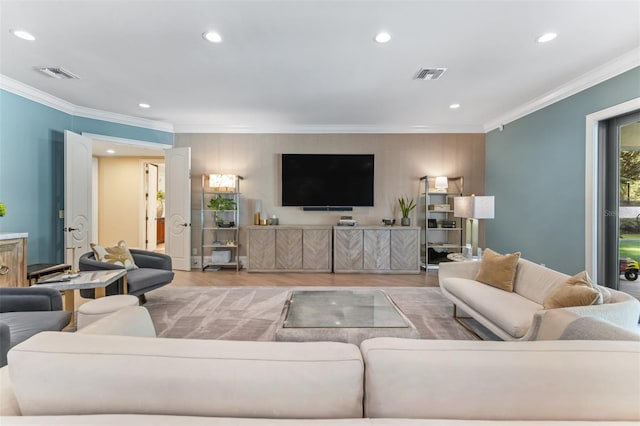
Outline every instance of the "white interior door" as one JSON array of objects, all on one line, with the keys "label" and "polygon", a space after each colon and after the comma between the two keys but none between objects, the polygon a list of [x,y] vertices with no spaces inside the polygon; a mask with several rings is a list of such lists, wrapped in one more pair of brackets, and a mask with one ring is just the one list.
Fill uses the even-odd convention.
[{"label": "white interior door", "polygon": [[172,259],[173,269],[189,271],[191,267],[190,257],[191,245],[191,193],[190,176],[191,148],[176,148],[165,150],[165,190],[166,194],[165,203],[165,251]]},{"label": "white interior door", "polygon": [[90,250],[90,243],[92,236],[92,140],[83,136],[66,130],[64,136],[64,160],[65,180],[64,223],[66,251],[65,262],[72,265],[74,270],[78,268],[78,258],[84,253]]},{"label": "white interior door", "polygon": [[157,203],[158,179],[158,166],[150,163],[145,163],[145,197],[146,201],[145,224],[145,249],[151,251],[157,250]]}]

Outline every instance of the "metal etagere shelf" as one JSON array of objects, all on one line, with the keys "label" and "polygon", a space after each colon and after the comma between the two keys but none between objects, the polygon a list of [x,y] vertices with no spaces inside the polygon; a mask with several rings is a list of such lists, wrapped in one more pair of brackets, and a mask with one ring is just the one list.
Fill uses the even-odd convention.
[{"label": "metal etagere shelf", "polygon": [[244,178],[238,175],[220,174],[204,174],[201,179],[201,207],[200,212],[201,218],[201,265],[202,271],[213,270],[218,270],[222,268],[235,268],[238,272],[242,267],[239,259],[240,223],[240,182]]},{"label": "metal etagere shelf", "polygon": [[421,234],[420,255],[422,269],[438,269],[438,265],[441,259],[446,257],[450,253],[462,253],[464,232],[462,219],[453,217],[453,199],[463,195],[463,189],[464,180],[462,176],[454,177],[447,177],[425,176],[420,179],[420,190],[418,208],[418,222],[422,230]]}]

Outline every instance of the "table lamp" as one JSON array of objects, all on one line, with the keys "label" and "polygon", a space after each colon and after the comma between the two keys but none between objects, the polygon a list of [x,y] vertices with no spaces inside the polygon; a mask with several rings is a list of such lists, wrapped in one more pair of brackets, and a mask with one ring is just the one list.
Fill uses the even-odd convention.
[{"label": "table lamp", "polygon": [[471,257],[477,256],[478,250],[478,219],[494,219],[494,196],[480,196],[470,195],[472,196],[454,197],[454,216],[467,219],[466,226],[466,242],[467,246],[471,245]]}]

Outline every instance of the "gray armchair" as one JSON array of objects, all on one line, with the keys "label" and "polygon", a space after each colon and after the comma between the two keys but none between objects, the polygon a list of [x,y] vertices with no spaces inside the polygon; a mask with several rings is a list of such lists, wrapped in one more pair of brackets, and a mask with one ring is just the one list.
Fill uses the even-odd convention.
[{"label": "gray armchair", "polygon": [[7,364],[7,354],[9,349],[41,331],[61,331],[70,321],[72,312],[62,311],[62,298],[59,292],[55,289],[34,287],[0,287],[0,367]]},{"label": "gray armchair", "polygon": [[[138,269],[129,270],[127,273],[127,282],[128,294],[138,296],[141,304],[146,303],[145,293],[170,283],[174,277],[171,258],[167,255],[160,253],[136,249],[130,249],[131,254]],[[121,266],[97,261],[93,252],[89,252],[82,255],[79,259],[79,269],[82,271],[89,271],[119,269],[124,269]],[[121,279],[106,288],[106,295],[123,294],[123,284]],[[85,298],[95,298],[95,293],[94,289],[84,289],[80,291],[81,296]]]}]

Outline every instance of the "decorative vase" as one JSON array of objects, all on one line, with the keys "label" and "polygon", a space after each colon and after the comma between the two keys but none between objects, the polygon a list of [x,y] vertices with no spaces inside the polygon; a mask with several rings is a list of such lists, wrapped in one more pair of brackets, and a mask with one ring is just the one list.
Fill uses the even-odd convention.
[{"label": "decorative vase", "polygon": [[156,217],[159,218],[163,217],[164,209],[164,203],[162,202],[158,202],[157,204]]},{"label": "decorative vase", "polygon": [[408,217],[405,217],[401,218],[401,226],[410,226],[410,218]]}]

